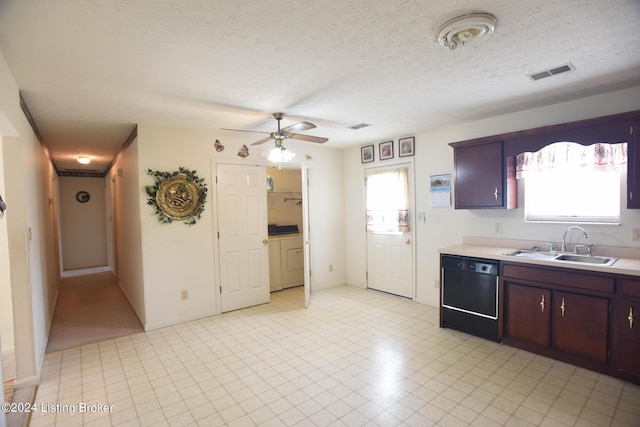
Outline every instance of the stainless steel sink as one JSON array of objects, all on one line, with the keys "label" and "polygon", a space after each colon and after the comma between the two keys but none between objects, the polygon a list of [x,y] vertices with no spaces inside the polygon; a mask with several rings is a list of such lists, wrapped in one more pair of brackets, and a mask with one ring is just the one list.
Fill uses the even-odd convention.
[{"label": "stainless steel sink", "polygon": [[503,255],[526,258],[563,262],[569,263],[586,264],[605,266],[613,265],[617,261],[618,257],[612,257],[592,256],[568,253],[548,252],[521,249],[517,249],[503,254]]},{"label": "stainless steel sink", "polygon": [[559,254],[553,259],[560,261],[579,263],[601,265],[612,265],[619,258],[613,257],[591,256],[586,255],[572,254]]},{"label": "stainless steel sink", "polygon": [[510,252],[504,253],[504,255],[520,257],[526,258],[541,259],[553,259],[558,254],[556,253],[546,252],[522,249],[518,249]]}]

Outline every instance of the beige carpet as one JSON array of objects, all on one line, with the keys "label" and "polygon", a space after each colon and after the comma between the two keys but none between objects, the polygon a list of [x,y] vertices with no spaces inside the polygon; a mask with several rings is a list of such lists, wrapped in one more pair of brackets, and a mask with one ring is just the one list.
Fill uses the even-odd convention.
[{"label": "beige carpet", "polygon": [[111,272],[67,278],[63,279],[60,289],[46,351],[51,352],[143,331],[142,327],[126,298],[116,283],[114,276]]}]

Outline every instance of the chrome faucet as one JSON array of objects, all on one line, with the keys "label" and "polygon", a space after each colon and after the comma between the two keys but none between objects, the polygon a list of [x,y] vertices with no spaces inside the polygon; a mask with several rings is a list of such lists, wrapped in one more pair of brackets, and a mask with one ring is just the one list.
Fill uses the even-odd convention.
[{"label": "chrome faucet", "polygon": [[583,232],[585,239],[588,239],[588,236],[586,232],[582,227],[578,226],[569,226],[563,235],[561,248],[561,252],[566,252],[566,236],[570,230],[575,229],[581,230]]}]

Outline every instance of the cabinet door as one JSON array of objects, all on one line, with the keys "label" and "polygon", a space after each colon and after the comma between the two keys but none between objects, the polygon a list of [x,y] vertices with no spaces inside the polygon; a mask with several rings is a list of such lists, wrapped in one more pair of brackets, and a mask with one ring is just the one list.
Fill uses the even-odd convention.
[{"label": "cabinet door", "polygon": [[269,268],[270,288],[270,292],[282,290],[281,266],[280,241],[278,238],[270,238],[268,243],[269,249]]},{"label": "cabinet door", "polygon": [[280,249],[281,265],[282,287],[285,288],[304,284],[304,255],[302,237],[298,237],[296,238],[290,238],[282,239]]},{"label": "cabinet door", "polygon": [[619,302],[617,311],[618,319],[618,339],[616,352],[618,363],[618,370],[632,374],[637,377],[640,377],[640,302],[624,299]]},{"label": "cabinet door", "polygon": [[455,208],[499,208],[504,206],[503,175],[503,145],[501,140],[491,143],[458,147],[454,149],[455,177]]},{"label": "cabinet door", "polygon": [[607,362],[608,340],[609,299],[561,292],[556,292],[554,299],[554,345],[558,350],[586,357],[603,362]]},{"label": "cabinet door", "polygon": [[630,134],[628,142],[627,182],[627,209],[640,209],[640,138],[637,133],[640,132],[640,121],[635,121],[630,129]]},{"label": "cabinet door", "polygon": [[506,323],[505,334],[510,337],[521,339],[544,346],[550,346],[551,298],[551,291],[548,289],[525,286],[508,283],[507,286]]}]

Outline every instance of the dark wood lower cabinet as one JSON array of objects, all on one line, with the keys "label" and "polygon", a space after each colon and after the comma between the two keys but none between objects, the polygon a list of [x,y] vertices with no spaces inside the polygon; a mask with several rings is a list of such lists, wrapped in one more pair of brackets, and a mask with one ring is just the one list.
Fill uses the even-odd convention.
[{"label": "dark wood lower cabinet", "polygon": [[554,345],[558,350],[606,363],[608,354],[609,308],[609,299],[564,292],[555,292],[553,317],[554,321]]},{"label": "dark wood lower cabinet", "polygon": [[623,374],[629,375],[640,381],[640,300],[622,299],[618,301],[617,314],[617,326],[616,354],[617,358],[616,363],[616,370]]},{"label": "dark wood lower cabinet", "polygon": [[582,359],[605,363],[608,359],[609,327],[609,299],[559,291],[535,286],[528,286],[516,283],[506,282],[506,290],[504,339],[507,344],[514,344],[533,351],[537,349],[545,355],[553,356],[559,354],[566,354],[569,359],[572,355]]},{"label": "dark wood lower cabinet", "polygon": [[500,289],[501,294],[502,338],[504,344],[517,347],[589,369],[640,383],[640,281],[619,275],[565,268],[559,268],[502,262],[501,267]]},{"label": "dark wood lower cabinet", "polygon": [[550,346],[550,336],[551,314],[550,306],[551,302],[551,291],[548,289],[512,284],[508,284],[507,320],[506,333],[511,337],[528,341],[543,346]]},{"label": "dark wood lower cabinet", "polygon": [[499,292],[499,315],[498,336],[504,344],[516,347],[571,364],[640,384],[640,277],[636,275],[625,275],[614,272],[596,271],[567,267],[559,267],[523,262],[500,261]]}]

